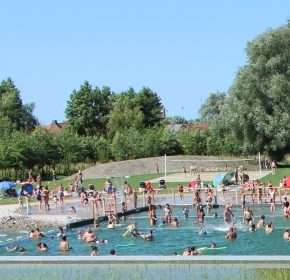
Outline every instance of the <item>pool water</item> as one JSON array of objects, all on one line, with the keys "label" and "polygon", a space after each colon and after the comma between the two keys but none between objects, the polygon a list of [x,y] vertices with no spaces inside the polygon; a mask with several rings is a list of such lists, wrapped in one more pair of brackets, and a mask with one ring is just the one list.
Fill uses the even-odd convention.
[{"label": "pool water", "polygon": [[[223,207],[214,210],[218,218],[214,218],[212,214],[205,216],[204,230],[208,231],[206,235],[198,235],[202,225],[193,223],[196,219],[196,214],[195,210],[190,209],[190,214],[188,219],[184,218],[182,212],[182,207],[177,207],[173,208],[174,216],[180,220],[181,226],[177,228],[167,226],[163,227],[161,222],[162,210],[157,210],[158,225],[154,227],[150,226],[148,217],[146,212],[127,217],[127,221],[123,222],[119,226],[114,229],[107,229],[106,223],[101,223],[100,228],[94,230],[100,240],[105,239],[109,243],[98,245],[99,249],[100,255],[109,255],[110,250],[114,248],[118,255],[171,255],[175,252],[181,255],[187,246],[204,247],[209,247],[212,242],[216,243],[218,247],[227,247],[221,250],[203,250],[201,254],[208,255],[289,255],[290,251],[290,240],[283,240],[283,234],[286,228],[290,227],[290,220],[283,219],[283,209],[278,205],[275,212],[271,214],[269,205],[249,205],[255,216],[255,224],[263,213],[266,217],[266,223],[273,222],[274,228],[274,232],[269,234],[265,233],[264,229],[258,229],[257,232],[249,232],[250,226],[243,224],[242,220],[242,209],[239,207],[233,207],[233,211],[235,215],[235,220],[238,236],[236,240],[228,240],[224,238],[228,230],[223,221]],[[86,256],[90,255],[92,244],[87,244],[76,236],[78,230],[84,231],[85,227],[67,231],[68,240],[72,248],[69,252],[65,253],[60,252],[58,248],[59,244],[59,240],[56,229],[52,229],[43,233],[47,236],[39,240],[30,239],[26,237],[26,230],[10,232],[0,231],[0,255],[19,255],[19,252],[6,252],[6,246],[11,246],[16,241],[19,245],[24,247],[27,251],[26,255],[51,255]],[[146,241],[141,238],[134,238],[129,234],[124,237],[123,235],[126,230],[127,225],[136,221],[138,230],[144,233],[148,233],[150,229],[154,230],[154,241]],[[45,242],[50,249],[46,252],[37,252],[36,247],[38,242]]]}]

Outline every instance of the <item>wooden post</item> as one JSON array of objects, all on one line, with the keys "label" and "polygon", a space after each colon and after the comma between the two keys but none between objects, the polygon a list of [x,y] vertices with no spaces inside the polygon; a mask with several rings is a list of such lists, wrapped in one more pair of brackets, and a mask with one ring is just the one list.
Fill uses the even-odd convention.
[{"label": "wooden post", "polygon": [[95,202],[96,201],[92,200],[93,210],[92,208],[93,212],[93,219],[95,219]]},{"label": "wooden post", "polygon": [[137,207],[138,196],[136,191],[134,191],[133,194],[133,198],[134,208],[138,208]]},{"label": "wooden post", "polygon": [[116,224],[118,224],[117,210],[116,195],[113,196],[114,208],[114,214],[116,218]]},{"label": "wooden post", "polygon": [[102,213],[104,217],[106,214],[105,207],[106,209],[105,198],[102,198]]},{"label": "wooden post", "polygon": [[145,193],[144,191],[143,194],[143,205],[146,206]]},{"label": "wooden post", "polygon": [[175,190],[173,188],[173,204],[175,204]]},{"label": "wooden post", "polygon": [[30,215],[31,215],[30,207],[28,198],[26,195],[26,204],[27,216]]}]

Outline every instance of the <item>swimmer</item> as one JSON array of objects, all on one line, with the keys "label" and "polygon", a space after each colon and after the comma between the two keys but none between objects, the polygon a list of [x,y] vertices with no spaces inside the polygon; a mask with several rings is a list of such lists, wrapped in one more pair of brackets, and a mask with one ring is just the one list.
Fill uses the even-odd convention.
[{"label": "swimmer", "polygon": [[59,246],[59,249],[62,251],[68,251],[70,249],[69,244],[67,240],[67,237],[64,235],[61,239]]},{"label": "swimmer", "polygon": [[141,233],[137,231],[136,227],[131,234],[133,237],[137,237],[141,236]]},{"label": "swimmer", "polygon": [[94,242],[95,242],[97,238],[95,233],[89,228],[88,229],[83,235],[82,238],[85,242],[89,243]]},{"label": "swimmer", "polygon": [[225,237],[227,239],[228,239],[232,240],[237,238],[237,235],[235,230],[234,227],[230,227],[229,230],[229,231]]},{"label": "swimmer", "polygon": [[267,233],[271,233],[275,230],[274,229],[272,222],[270,222],[267,226],[266,224],[265,232]]},{"label": "swimmer", "polygon": [[180,223],[177,218],[173,218],[175,219],[170,223],[170,226],[175,227],[179,227],[180,225]]},{"label": "swimmer", "polygon": [[191,254],[191,247],[187,247],[183,253],[182,255],[185,256],[190,256]]},{"label": "swimmer", "polygon": [[37,244],[37,250],[40,251],[47,251],[48,250],[48,246],[44,243],[41,242]]},{"label": "swimmer", "polygon": [[172,209],[169,204],[165,204],[167,205],[163,208],[163,213],[164,221],[168,224],[170,223],[171,219],[173,216]]},{"label": "swimmer", "polygon": [[216,246],[217,248],[216,243],[212,242],[214,243],[211,243],[211,247],[209,248],[216,248]]},{"label": "swimmer", "polygon": [[131,232],[135,231],[133,230],[137,228],[136,227],[137,223],[135,221],[133,224],[129,224],[127,227],[127,228],[131,234],[133,233]]},{"label": "swimmer", "polygon": [[232,218],[234,218],[234,214],[233,214],[231,205],[227,205],[225,208],[224,213],[224,222],[225,224],[229,224],[232,223]]},{"label": "swimmer", "polygon": [[207,231],[203,228],[201,228],[199,232],[199,235],[206,235],[207,233]]},{"label": "swimmer", "polygon": [[249,230],[251,232],[256,232],[257,230],[255,224],[252,224]]},{"label": "swimmer", "polygon": [[29,232],[29,237],[32,238],[38,239],[46,236],[42,235],[44,234],[40,232],[39,228],[34,229],[36,230],[31,230],[30,234]]},{"label": "swimmer", "polygon": [[58,229],[59,232],[57,233],[57,237],[62,238],[64,236],[65,236],[64,230],[62,226],[59,226]]},{"label": "swimmer", "polygon": [[191,247],[190,249],[191,253],[190,255],[196,255],[200,253],[200,251],[198,251],[195,247]]},{"label": "swimmer", "polygon": [[150,232],[148,234],[144,235],[141,234],[140,236],[144,239],[148,241],[152,241],[153,239],[153,232],[151,229]]},{"label": "swimmer", "polygon": [[109,221],[107,227],[109,229],[114,229],[115,227],[115,226],[112,221]]},{"label": "swimmer", "polygon": [[289,240],[290,238],[290,236],[289,229],[286,229],[283,235],[283,238],[287,240]]},{"label": "swimmer", "polygon": [[251,225],[253,221],[254,217],[253,212],[248,208],[250,207],[245,207],[243,217],[244,222],[249,225]]},{"label": "swimmer", "polygon": [[260,219],[257,224],[257,228],[260,228],[265,226],[265,216],[263,215],[261,215]]},{"label": "swimmer", "polygon": [[69,212],[73,214],[77,213],[76,212],[76,210],[74,206],[71,206]]},{"label": "swimmer", "polygon": [[82,232],[79,230],[77,233],[78,239],[82,239]]},{"label": "swimmer", "polygon": [[183,210],[184,218],[188,218],[189,216],[189,211],[186,206],[183,208]]},{"label": "swimmer", "polygon": [[6,251],[11,252],[16,251],[20,248],[19,247],[15,242],[12,247],[6,247]]},{"label": "swimmer", "polygon": [[110,255],[112,256],[116,256],[116,251],[113,249],[110,250]]},{"label": "swimmer", "polygon": [[92,250],[90,256],[99,256],[99,252],[98,247],[94,246],[93,245]]}]

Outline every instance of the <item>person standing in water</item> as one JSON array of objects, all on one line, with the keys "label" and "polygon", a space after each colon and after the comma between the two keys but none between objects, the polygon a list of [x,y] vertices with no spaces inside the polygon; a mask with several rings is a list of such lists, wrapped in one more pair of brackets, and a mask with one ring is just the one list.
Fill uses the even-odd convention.
[{"label": "person standing in water", "polygon": [[232,211],[232,206],[230,205],[226,205],[224,212],[224,223],[227,224],[231,224],[232,222],[232,218],[234,218],[234,215]]}]

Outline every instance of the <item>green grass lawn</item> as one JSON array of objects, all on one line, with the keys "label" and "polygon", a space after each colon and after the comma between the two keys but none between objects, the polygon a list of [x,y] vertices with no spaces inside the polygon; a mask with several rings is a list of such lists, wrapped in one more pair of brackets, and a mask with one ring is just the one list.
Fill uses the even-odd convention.
[{"label": "green grass lawn", "polygon": [[[162,174],[146,174],[142,175],[136,175],[128,177],[129,178],[123,177],[112,177],[111,180],[114,186],[119,187],[123,186],[124,181],[126,181],[137,190],[139,189],[139,185],[141,181],[146,181],[154,179],[162,176]],[[261,181],[267,185],[271,180],[274,186],[279,186],[279,182],[285,176],[290,176],[290,168],[278,168],[275,175],[270,174],[264,177]],[[70,183],[74,183],[74,180],[68,180],[63,177],[59,177],[59,180],[55,181],[43,181],[44,186],[48,185],[50,190],[52,190],[63,184],[64,187],[68,187]],[[103,178],[91,179],[85,179],[83,183],[86,189],[89,184],[93,184],[99,192],[104,189],[104,184],[107,178]],[[6,205],[18,203],[16,198],[10,198],[6,199],[0,200],[0,205]],[[167,189],[177,189],[179,183],[182,183],[185,187],[187,184],[183,182],[166,182]],[[159,188],[158,183],[152,183],[153,188]],[[211,182],[204,182],[207,183],[213,183]]]},{"label": "green grass lawn", "polygon": [[266,184],[266,185],[270,182],[268,181],[272,181],[273,185],[278,187],[279,185],[280,180],[285,176],[287,177],[290,176],[290,168],[278,168],[275,175],[270,174],[262,178],[261,182]]}]

